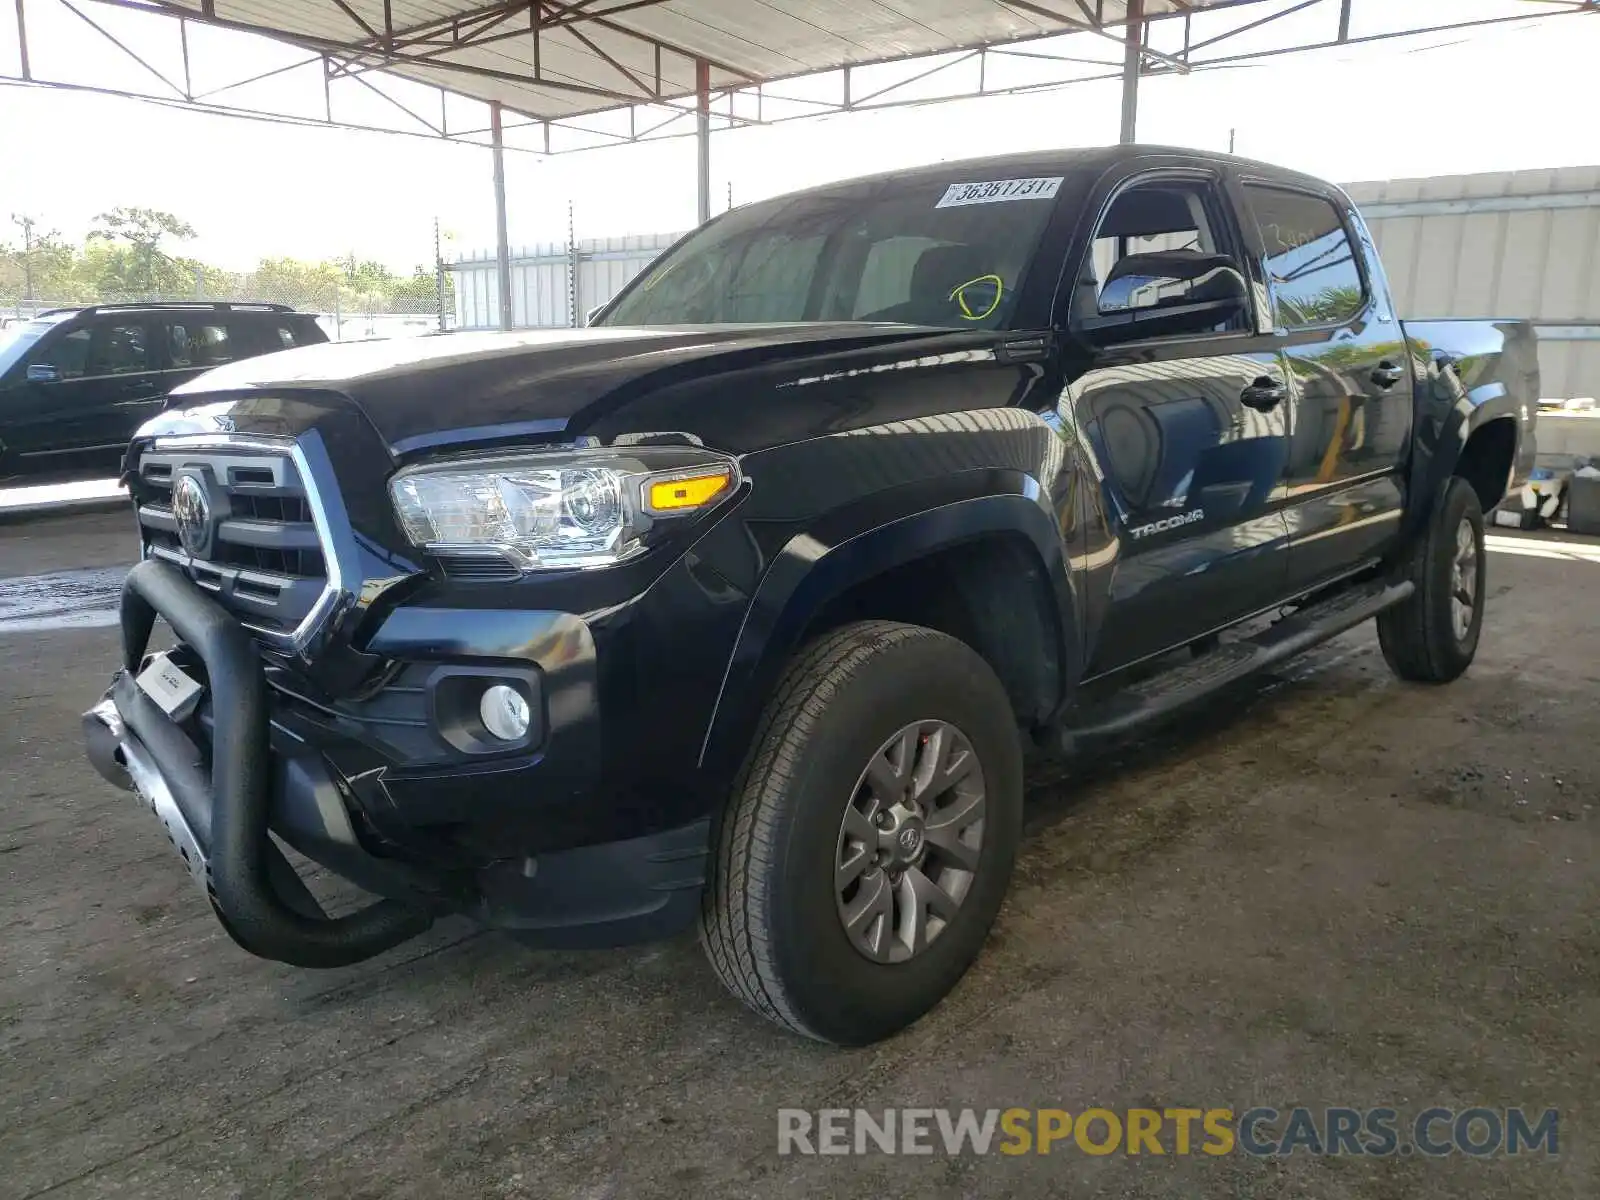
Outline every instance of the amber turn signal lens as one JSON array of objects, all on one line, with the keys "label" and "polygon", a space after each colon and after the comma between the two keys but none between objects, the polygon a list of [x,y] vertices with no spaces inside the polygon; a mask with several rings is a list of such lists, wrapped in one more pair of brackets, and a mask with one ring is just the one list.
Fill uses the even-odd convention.
[{"label": "amber turn signal lens", "polygon": [[660,512],[677,511],[700,507],[720,494],[729,486],[730,472],[723,471],[715,473],[649,483],[648,502],[650,510]]}]

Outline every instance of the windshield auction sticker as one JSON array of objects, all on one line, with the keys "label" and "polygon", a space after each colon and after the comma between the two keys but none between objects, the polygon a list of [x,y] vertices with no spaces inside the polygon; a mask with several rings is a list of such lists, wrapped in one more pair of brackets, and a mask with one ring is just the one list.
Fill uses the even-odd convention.
[{"label": "windshield auction sticker", "polygon": [[1019,200],[1040,199],[1051,199],[1056,196],[1064,177],[1034,177],[1006,180],[950,184],[934,207],[944,208]]}]

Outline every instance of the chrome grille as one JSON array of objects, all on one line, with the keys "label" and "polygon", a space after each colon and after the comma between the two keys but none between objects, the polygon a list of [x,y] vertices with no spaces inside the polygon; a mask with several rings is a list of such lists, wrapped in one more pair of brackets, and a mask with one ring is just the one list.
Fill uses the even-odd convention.
[{"label": "chrome grille", "polygon": [[[313,613],[329,586],[327,562],[305,482],[290,449],[172,448],[159,444],[141,454],[133,486],[146,554],[173,562],[255,631],[286,636],[296,631]],[[199,553],[191,553],[182,541],[172,502],[174,484],[184,475],[195,477],[208,497],[209,529]]]}]

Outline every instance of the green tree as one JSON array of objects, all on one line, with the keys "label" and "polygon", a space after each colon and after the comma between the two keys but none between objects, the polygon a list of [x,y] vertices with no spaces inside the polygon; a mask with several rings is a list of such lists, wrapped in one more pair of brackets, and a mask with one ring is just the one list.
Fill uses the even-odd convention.
[{"label": "green tree", "polygon": [[[100,215],[81,249],[69,244],[54,230],[41,233],[32,218],[15,222],[23,235],[21,243],[0,238],[0,301],[13,302],[30,294],[37,300],[67,304],[149,298],[277,301],[326,312],[379,313],[395,309],[413,314],[433,311],[437,286],[433,271],[421,265],[405,276],[374,260],[358,260],[354,255],[318,262],[285,257],[262,259],[254,271],[242,273],[223,270],[175,252],[181,242],[195,236],[194,228],[172,213],[143,208],[119,207]],[[453,305],[454,280],[445,276],[445,305]]]},{"label": "green tree", "polygon": [[30,289],[33,298],[70,301],[81,299],[81,289],[74,278],[77,252],[57,231],[36,232],[36,226],[21,245],[0,242],[0,296],[27,298]]},{"label": "green tree", "polygon": [[90,248],[97,241],[104,241],[115,252],[100,259],[100,287],[131,295],[184,294],[192,292],[195,280],[179,262],[161,249],[162,240],[179,241],[192,239],[197,234],[192,226],[170,212],[140,207],[118,207],[95,217],[100,224],[88,233]]},{"label": "green tree", "polygon": [[284,257],[261,260],[256,270],[244,284],[247,298],[307,305],[330,311],[339,306],[344,280],[344,272],[339,264],[326,262],[314,263]]}]

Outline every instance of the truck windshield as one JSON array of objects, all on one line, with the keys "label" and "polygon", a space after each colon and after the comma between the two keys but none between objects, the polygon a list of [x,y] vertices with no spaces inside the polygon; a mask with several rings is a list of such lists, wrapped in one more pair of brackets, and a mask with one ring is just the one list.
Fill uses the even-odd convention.
[{"label": "truck windshield", "polygon": [[951,328],[994,328],[1006,325],[1062,180],[1054,177],[962,183],[895,180],[856,184],[751,205],[716,219],[660,258],[614,302],[598,323],[609,326],[678,324],[853,321],[901,323]]}]

